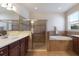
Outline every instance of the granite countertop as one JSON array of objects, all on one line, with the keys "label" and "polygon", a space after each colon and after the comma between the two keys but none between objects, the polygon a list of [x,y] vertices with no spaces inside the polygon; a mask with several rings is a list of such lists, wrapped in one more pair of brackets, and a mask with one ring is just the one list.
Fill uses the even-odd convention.
[{"label": "granite countertop", "polygon": [[7,38],[0,37],[0,48],[1,48],[10,44],[21,39],[25,37],[30,36],[31,32],[29,31],[10,31],[6,33],[8,33],[8,34]]},{"label": "granite countertop", "polygon": [[72,36],[79,37],[79,35],[70,35]]}]

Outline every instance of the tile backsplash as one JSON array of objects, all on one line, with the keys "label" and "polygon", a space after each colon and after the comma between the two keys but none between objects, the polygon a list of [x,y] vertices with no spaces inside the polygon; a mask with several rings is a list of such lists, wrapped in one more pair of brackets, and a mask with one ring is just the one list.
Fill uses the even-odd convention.
[{"label": "tile backsplash", "polygon": [[77,31],[67,31],[67,35],[79,35],[79,32]]},{"label": "tile backsplash", "polygon": [[[66,35],[66,31],[58,31],[58,34],[57,35]],[[55,35],[57,34],[54,34],[54,31],[49,31],[48,34],[49,32],[49,36]]]}]

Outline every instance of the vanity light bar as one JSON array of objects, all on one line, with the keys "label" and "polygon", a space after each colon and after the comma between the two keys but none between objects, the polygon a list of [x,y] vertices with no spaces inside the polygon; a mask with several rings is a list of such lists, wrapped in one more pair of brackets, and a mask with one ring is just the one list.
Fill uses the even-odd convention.
[{"label": "vanity light bar", "polygon": [[14,6],[10,3],[2,3],[1,6],[2,7],[6,8],[8,10],[14,10]]}]

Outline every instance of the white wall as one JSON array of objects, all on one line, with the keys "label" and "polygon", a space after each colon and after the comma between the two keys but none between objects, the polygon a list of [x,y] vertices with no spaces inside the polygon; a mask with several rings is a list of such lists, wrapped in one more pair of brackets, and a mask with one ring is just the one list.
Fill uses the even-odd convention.
[{"label": "white wall", "polygon": [[54,26],[56,26],[58,31],[64,31],[65,27],[64,23],[65,25],[64,16],[64,15],[60,13],[51,13],[47,14],[43,13],[45,14],[41,13],[31,13],[30,16],[31,18],[38,19],[46,19],[47,21],[47,31],[52,31]]},{"label": "white wall", "polygon": [[64,31],[64,27],[65,29],[64,25],[65,21],[64,23],[64,16],[61,14],[54,14],[49,16],[51,17],[48,19],[47,26],[47,30],[50,31],[54,30],[54,28],[52,27],[56,26],[57,30],[60,31]]}]

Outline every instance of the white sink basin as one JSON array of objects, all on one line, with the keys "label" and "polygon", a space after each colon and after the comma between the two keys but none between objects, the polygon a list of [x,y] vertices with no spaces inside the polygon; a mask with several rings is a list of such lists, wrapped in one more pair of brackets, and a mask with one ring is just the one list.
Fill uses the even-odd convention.
[{"label": "white sink basin", "polygon": [[7,39],[15,39],[19,37],[16,36],[8,36]]}]

